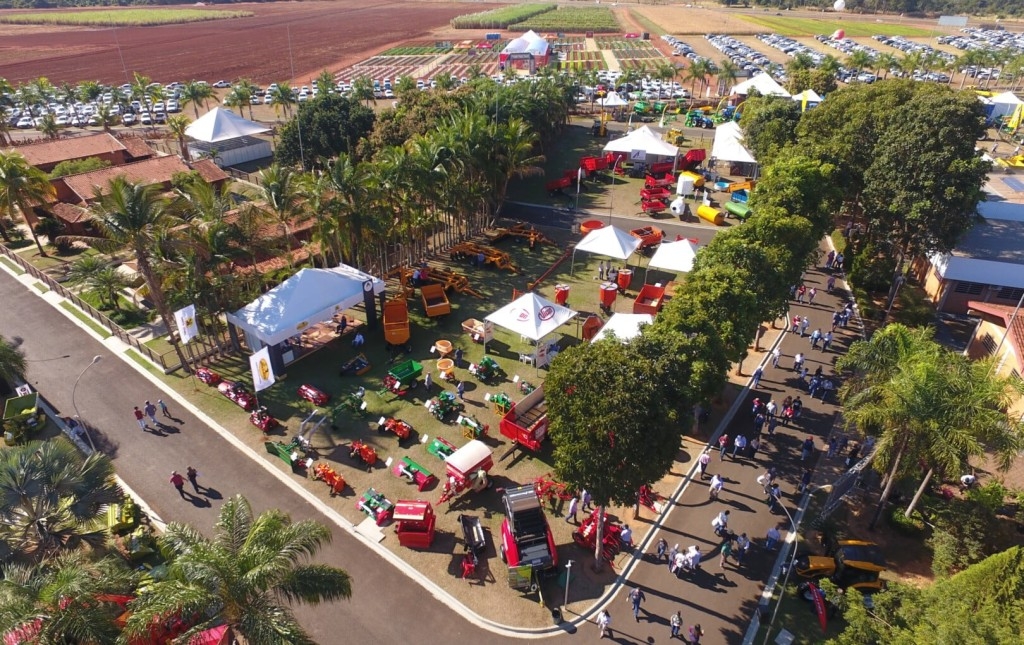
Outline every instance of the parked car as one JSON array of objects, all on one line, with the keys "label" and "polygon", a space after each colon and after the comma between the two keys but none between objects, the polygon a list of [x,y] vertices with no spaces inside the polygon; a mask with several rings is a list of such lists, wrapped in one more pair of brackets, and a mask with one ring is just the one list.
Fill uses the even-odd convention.
[{"label": "parked car", "polygon": [[215,88],[229,88],[231,85],[228,81],[224,80],[219,80],[213,84],[214,89]]}]

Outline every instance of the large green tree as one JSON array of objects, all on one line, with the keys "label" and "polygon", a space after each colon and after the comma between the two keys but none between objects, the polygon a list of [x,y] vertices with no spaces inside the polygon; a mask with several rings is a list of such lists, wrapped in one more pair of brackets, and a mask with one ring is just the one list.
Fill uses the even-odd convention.
[{"label": "large green tree", "polygon": [[[46,174],[30,165],[20,153],[13,151],[0,151],[0,215],[16,220],[16,215],[25,221],[37,246],[39,254],[45,258],[46,254],[34,230],[29,213],[34,205],[41,204],[54,195],[55,191]],[[0,226],[0,234],[7,243],[11,241],[5,227]]]},{"label": "large green tree", "polygon": [[785,154],[765,166],[758,181],[757,189],[751,195],[749,205],[754,213],[773,208],[777,208],[789,214],[805,217],[814,224],[813,242],[830,231],[834,222],[834,217],[842,203],[842,193],[833,181],[837,173],[836,167],[830,163],[798,154]]},{"label": "large green tree", "polygon": [[351,579],[345,571],[326,565],[307,562],[332,538],[328,527],[311,520],[294,522],[281,510],[270,510],[256,517],[245,497],[237,496],[226,501],[221,508],[214,537],[208,538],[190,526],[172,522],[158,542],[170,558],[169,576],[153,585],[130,606],[132,613],[125,626],[124,640],[145,634],[152,622],[168,615],[200,616],[198,623],[181,637],[181,643],[214,625],[225,624],[249,645],[273,645],[284,643],[303,645],[314,643],[292,614],[289,603],[317,604],[351,598]]},{"label": "large green tree", "polygon": [[761,164],[771,164],[782,151],[796,140],[796,128],[801,116],[800,104],[787,97],[766,96],[750,97],[743,103],[740,123],[744,137],[744,144]]},{"label": "large green tree", "polygon": [[355,152],[358,142],[372,131],[375,117],[373,111],[355,100],[333,94],[322,94],[300,106],[295,119],[287,123],[282,129],[275,155],[277,162],[286,165],[298,165],[301,161],[306,169],[323,168],[324,162],[343,152],[351,154]]}]

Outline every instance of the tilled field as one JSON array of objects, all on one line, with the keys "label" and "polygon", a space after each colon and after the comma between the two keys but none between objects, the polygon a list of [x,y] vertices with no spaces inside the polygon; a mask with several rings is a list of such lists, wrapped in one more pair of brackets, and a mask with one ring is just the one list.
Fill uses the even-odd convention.
[{"label": "tilled field", "polygon": [[367,0],[359,3],[317,2],[231,5],[255,13],[252,17],[179,25],[110,29],[70,29],[66,27],[6,26],[0,32],[0,77],[16,83],[44,76],[56,83],[97,79],[104,83],[123,82],[127,74],[137,71],[160,82],[249,78],[258,83],[313,76],[324,67],[338,69],[398,42],[428,37],[433,29],[446,27],[451,18],[467,11],[465,5]]}]

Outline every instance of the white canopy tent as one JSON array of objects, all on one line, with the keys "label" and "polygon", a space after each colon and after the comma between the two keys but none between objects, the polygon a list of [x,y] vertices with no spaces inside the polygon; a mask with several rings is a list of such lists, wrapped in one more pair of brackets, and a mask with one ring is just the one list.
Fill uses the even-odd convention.
[{"label": "white canopy tent", "polygon": [[664,269],[671,272],[683,273],[692,271],[697,248],[695,244],[687,239],[661,243],[649,262],[649,267]]},{"label": "white canopy tent", "polygon": [[756,163],[756,158],[742,145],[742,132],[739,124],[733,121],[720,124],[716,129],[711,152],[711,157],[717,160],[744,163]]},{"label": "white canopy tent", "polygon": [[576,316],[577,312],[549,301],[530,291],[485,318],[486,320],[536,342]]},{"label": "white canopy tent", "polygon": [[1012,92],[1008,91],[991,97],[991,101],[994,106],[991,115],[992,118],[998,118],[1004,116],[1009,115],[1014,113],[1018,105],[1024,102]]},{"label": "white canopy tent", "polygon": [[548,41],[531,30],[525,33],[521,36],[509,41],[501,53],[503,54],[516,53],[529,53],[541,56],[547,55],[549,47]]},{"label": "white canopy tent", "polygon": [[[646,125],[631,132],[625,136],[608,142],[603,150],[607,152],[623,152],[631,155],[629,161],[647,161],[650,156],[675,158],[678,153],[678,148],[665,141]],[[643,150],[646,157],[638,159],[632,158],[633,152]]]},{"label": "white canopy tent", "polygon": [[300,333],[308,326],[331,319],[335,315],[364,301],[363,291],[372,289],[376,296],[384,291],[385,283],[381,280],[347,265],[342,265],[331,269],[302,269],[284,282],[237,311],[227,315],[227,320],[245,333],[248,345],[254,352],[264,345],[276,345]]},{"label": "white canopy tent", "polygon": [[590,342],[595,343],[614,333],[616,340],[626,342],[640,335],[643,326],[652,324],[654,317],[650,314],[614,313]]},{"label": "white canopy tent", "polygon": [[816,92],[812,89],[805,89],[804,91],[792,96],[792,100],[803,103],[806,99],[808,106],[816,105],[822,102],[823,98]]},{"label": "white canopy tent", "polygon": [[220,107],[216,107],[189,125],[186,129],[186,134],[189,138],[206,143],[216,143],[247,136],[268,132],[270,128],[246,119]]},{"label": "white canopy tent", "polygon": [[769,74],[761,73],[750,78],[732,87],[730,94],[740,95],[744,96],[748,95],[751,89],[755,89],[763,96],[773,96],[790,97],[791,95],[777,82]]},{"label": "white canopy tent", "polygon": [[628,105],[628,101],[624,100],[617,92],[611,91],[605,97],[601,98],[595,102],[603,107],[620,107]]},{"label": "white canopy tent", "polygon": [[571,275],[574,270],[575,253],[579,251],[624,260],[628,259],[637,249],[641,243],[640,239],[613,226],[607,226],[590,232],[574,249],[571,270]]}]

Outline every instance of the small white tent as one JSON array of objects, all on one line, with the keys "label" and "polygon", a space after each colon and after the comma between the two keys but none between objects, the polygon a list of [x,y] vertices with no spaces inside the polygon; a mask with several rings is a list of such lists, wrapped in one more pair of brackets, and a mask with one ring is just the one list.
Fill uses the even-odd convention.
[{"label": "small white tent", "polygon": [[738,123],[731,121],[719,125],[716,129],[712,147],[711,157],[720,161],[725,161],[747,163],[756,163],[755,157],[742,145],[742,132]]},{"label": "small white tent", "polygon": [[190,140],[188,147],[191,158],[209,157],[219,166],[232,166],[272,156],[271,142],[253,135],[268,132],[269,128],[243,118],[228,110],[217,107],[201,117],[186,128],[186,135]]},{"label": "small white tent", "polygon": [[1013,114],[1019,104],[1024,102],[1016,96],[1013,92],[1008,91],[991,97],[993,108],[991,115],[992,118],[997,118]]},{"label": "small white tent", "polygon": [[748,95],[751,89],[755,89],[763,96],[773,96],[790,97],[791,95],[777,82],[768,74],[762,73],[748,79],[736,85],[731,89],[730,94],[740,95],[744,96]]},{"label": "small white tent", "polygon": [[493,313],[487,316],[486,320],[536,342],[577,315],[575,311],[547,300],[530,291]]},{"label": "small white tent", "polygon": [[792,100],[803,103],[806,100],[807,105],[810,106],[816,105],[822,102],[822,97],[812,89],[805,89],[804,91],[792,96]]},{"label": "small white tent", "polygon": [[613,91],[608,93],[605,97],[598,99],[596,103],[604,107],[621,107],[628,104],[627,100],[622,99],[620,95],[616,92]]},{"label": "small white tent", "polygon": [[220,107],[216,107],[189,125],[186,129],[185,133],[189,138],[206,143],[218,143],[228,140],[267,132],[271,129],[246,119]]},{"label": "small white tent", "polygon": [[696,252],[696,245],[687,239],[661,243],[649,262],[649,267],[658,268],[678,273],[692,271]]},{"label": "small white tent", "polygon": [[626,260],[634,253],[641,243],[640,239],[613,226],[607,226],[590,232],[574,249],[571,273],[574,268],[574,260],[576,251],[582,251],[596,255],[600,255],[622,260]]},{"label": "small white tent", "polygon": [[335,313],[341,312],[363,302],[363,291],[372,288],[374,294],[382,293],[386,284],[381,280],[347,265],[328,269],[302,269],[284,282],[237,311],[227,314],[227,320],[245,333],[250,349],[259,350],[260,344],[276,345],[291,337],[301,333],[309,325],[330,320]]},{"label": "small white tent", "polygon": [[650,161],[650,156],[674,158],[678,153],[678,148],[665,141],[646,125],[620,138],[609,141],[604,148],[604,152],[623,152],[629,154],[641,150],[645,152],[645,158],[639,159],[629,159],[633,161]]},{"label": "small white tent", "polygon": [[640,335],[643,326],[653,324],[653,316],[649,314],[614,313],[590,342],[595,343],[608,336],[613,332],[617,340],[625,342]]}]

